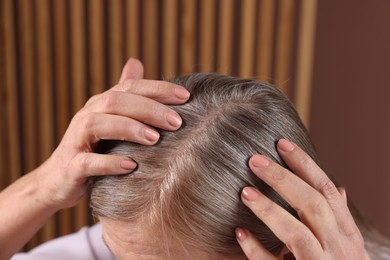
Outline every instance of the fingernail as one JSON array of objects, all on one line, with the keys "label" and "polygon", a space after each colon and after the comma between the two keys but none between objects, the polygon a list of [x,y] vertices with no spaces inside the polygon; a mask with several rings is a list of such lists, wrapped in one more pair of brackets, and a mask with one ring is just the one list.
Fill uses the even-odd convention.
[{"label": "fingernail", "polygon": [[264,168],[269,166],[270,162],[267,158],[261,155],[255,155],[251,158],[251,162],[254,167],[259,168]]},{"label": "fingernail", "polygon": [[160,137],[159,133],[154,130],[147,128],[146,127],[144,134],[145,138],[150,141],[152,142],[156,142],[159,138]]},{"label": "fingernail", "polygon": [[238,239],[241,243],[242,242],[246,239],[248,235],[245,229],[240,228],[236,228],[236,230],[235,230],[237,241]]},{"label": "fingernail", "polygon": [[179,99],[183,99],[185,100],[189,98],[190,94],[186,89],[180,88],[178,87],[174,89],[174,92],[177,98],[178,97]]},{"label": "fingernail", "polygon": [[254,188],[249,187],[245,187],[242,191],[242,194],[245,199],[249,201],[251,201],[256,200],[259,196],[258,192],[253,189]]},{"label": "fingernail", "polygon": [[294,146],[292,143],[284,139],[280,139],[278,143],[279,148],[284,151],[286,152],[290,152],[294,150],[295,147]]},{"label": "fingernail", "polygon": [[182,124],[182,120],[180,116],[176,113],[174,112],[172,112],[168,114],[167,119],[168,123],[172,126],[176,128],[178,127]]},{"label": "fingernail", "polygon": [[121,168],[122,168],[126,170],[134,170],[132,169],[136,168],[137,164],[134,161],[130,160],[123,160],[120,164]]}]

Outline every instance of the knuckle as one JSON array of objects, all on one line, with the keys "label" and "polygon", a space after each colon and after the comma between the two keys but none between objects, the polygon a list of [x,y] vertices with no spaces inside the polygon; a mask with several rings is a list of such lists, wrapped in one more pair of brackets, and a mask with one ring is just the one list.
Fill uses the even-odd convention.
[{"label": "knuckle", "polygon": [[271,170],[269,174],[270,176],[270,182],[269,184],[273,189],[278,190],[283,190],[286,186],[290,185],[290,179],[288,178],[289,174],[286,169],[273,169],[275,170]]},{"label": "knuckle", "polygon": [[337,195],[339,194],[339,193],[336,187],[332,181],[326,176],[325,176],[320,180],[318,190],[326,197]]},{"label": "knuckle", "polygon": [[305,205],[305,208],[308,213],[309,214],[326,217],[330,214],[330,211],[326,200],[323,196],[319,195],[315,195],[311,198],[313,199],[308,200]]},{"label": "knuckle", "polygon": [[87,113],[82,120],[81,127],[81,129],[85,130],[89,130],[93,128],[96,123],[96,114],[94,113]]},{"label": "knuckle", "polygon": [[272,179],[275,183],[275,186],[283,186],[285,182],[288,175],[288,173],[283,169],[276,169],[271,173]]},{"label": "knuckle", "polygon": [[259,254],[259,249],[257,247],[251,246],[247,248],[245,253],[249,260],[258,260],[262,259],[261,256],[260,252]]},{"label": "knuckle", "polygon": [[119,90],[122,91],[126,92],[131,93],[135,92],[137,90],[137,86],[139,81],[138,79],[131,79],[124,81],[124,82],[117,85]]},{"label": "knuckle", "polygon": [[149,97],[154,100],[160,100],[166,98],[167,98],[171,95],[173,91],[170,87],[166,87],[166,85],[161,83],[155,82],[150,82],[150,87],[148,90],[148,97]]},{"label": "knuckle", "polygon": [[82,110],[79,110],[73,117],[71,120],[71,124],[75,124],[78,125],[81,120],[82,122],[84,115],[85,117],[85,114],[86,112]]},{"label": "knuckle", "polygon": [[158,100],[162,99],[167,98],[173,95],[174,89],[170,83],[150,80],[145,82],[145,81],[136,80],[133,82],[133,86],[136,86],[142,84],[143,86],[138,87],[134,87],[134,91],[138,93],[148,97],[154,100]]},{"label": "knuckle", "polygon": [[270,201],[261,202],[262,206],[259,210],[259,214],[261,215],[261,218],[265,220],[270,218],[274,217],[275,206],[274,202]]},{"label": "knuckle", "polygon": [[149,90],[148,91],[151,98],[160,96],[161,92],[162,89],[160,84],[156,84],[155,82],[150,82],[150,86],[151,86]]},{"label": "knuckle", "polygon": [[350,242],[351,241],[355,245],[360,247],[361,246],[365,247],[364,246],[364,240],[360,232],[357,227],[351,231],[346,234],[346,236]]},{"label": "knuckle", "polygon": [[90,166],[90,161],[88,157],[86,156],[79,156],[77,166],[78,171],[81,172],[85,172],[83,173],[87,172]]},{"label": "knuckle", "polygon": [[310,236],[305,232],[298,232],[296,231],[291,233],[286,244],[288,248],[294,248],[305,249],[310,248],[312,243],[311,240]]},{"label": "knuckle", "polygon": [[115,107],[115,106],[117,102],[117,96],[115,92],[113,91],[106,91],[101,97],[100,105],[104,111],[110,110]]},{"label": "knuckle", "polygon": [[102,94],[99,94],[95,95],[89,98],[85,105],[83,106],[86,107],[92,104],[93,103],[94,103],[99,99]]},{"label": "knuckle", "polygon": [[150,106],[150,110],[149,111],[150,115],[155,117],[156,118],[163,120],[165,120],[171,112],[171,109],[157,102],[152,102],[154,103]]},{"label": "knuckle", "polygon": [[312,161],[310,157],[306,155],[304,157],[302,154],[299,160],[299,164],[303,167],[301,168],[308,169],[308,171],[311,167],[311,165]]}]

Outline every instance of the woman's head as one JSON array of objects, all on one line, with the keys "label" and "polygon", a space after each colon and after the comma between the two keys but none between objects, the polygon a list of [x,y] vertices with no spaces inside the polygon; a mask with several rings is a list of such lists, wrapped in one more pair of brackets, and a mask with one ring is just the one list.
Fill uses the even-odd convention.
[{"label": "woman's head", "polygon": [[[174,83],[184,86],[191,92],[191,99],[187,104],[171,107],[180,114],[183,120],[183,125],[178,131],[172,132],[160,131],[161,139],[157,145],[148,147],[121,141],[102,141],[97,149],[99,152],[123,155],[130,157],[138,163],[138,168],[131,174],[124,176],[96,178],[92,184],[91,205],[94,215],[102,219],[103,227],[111,238],[119,233],[124,237],[135,235],[140,226],[144,232],[137,232],[151,235],[156,254],[164,253],[168,256],[179,250],[188,250],[189,255],[193,252],[204,252],[213,257],[244,256],[236,240],[234,229],[238,227],[246,227],[273,253],[279,252],[284,244],[240,201],[240,192],[244,186],[254,186],[291,213],[296,215],[295,211],[277,194],[249,170],[248,161],[253,154],[263,154],[284,166],[276,150],[276,142],[283,137],[296,143],[317,161],[316,156],[306,131],[293,107],[286,97],[273,86],[253,80],[247,80],[213,74],[195,74],[173,79]],[[129,238],[133,244],[137,241]]]}]

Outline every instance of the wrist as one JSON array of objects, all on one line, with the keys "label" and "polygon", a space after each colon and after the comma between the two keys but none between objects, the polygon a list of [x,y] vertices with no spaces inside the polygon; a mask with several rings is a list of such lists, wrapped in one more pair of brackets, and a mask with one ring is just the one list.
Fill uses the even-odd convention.
[{"label": "wrist", "polygon": [[55,212],[59,209],[57,205],[50,203],[50,194],[41,189],[40,181],[38,181],[39,169],[37,169],[20,178],[1,192],[0,195],[0,210],[1,214],[0,237],[0,259],[8,259],[11,255],[19,250],[45,223]]},{"label": "wrist", "polygon": [[28,174],[30,179],[28,183],[32,185],[26,190],[26,194],[29,194],[29,196],[33,197],[36,202],[38,207],[42,207],[44,210],[53,214],[63,208],[60,202],[55,199],[57,192],[55,187],[51,187],[54,185],[50,180],[50,176],[48,176],[53,174],[54,168],[50,167],[50,163],[47,161],[40,166],[36,169]]}]

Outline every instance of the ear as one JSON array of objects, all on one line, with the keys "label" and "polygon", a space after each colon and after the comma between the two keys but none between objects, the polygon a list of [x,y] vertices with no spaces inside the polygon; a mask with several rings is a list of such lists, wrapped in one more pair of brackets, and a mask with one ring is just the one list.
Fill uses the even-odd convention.
[{"label": "ear", "polygon": [[127,80],[132,79],[142,79],[144,76],[144,68],[142,62],[137,59],[133,58],[130,58],[126,63],[122,71],[121,77],[120,78],[119,83],[121,83]]}]

